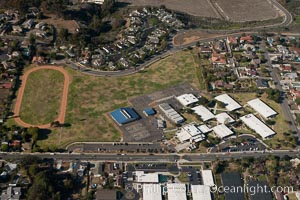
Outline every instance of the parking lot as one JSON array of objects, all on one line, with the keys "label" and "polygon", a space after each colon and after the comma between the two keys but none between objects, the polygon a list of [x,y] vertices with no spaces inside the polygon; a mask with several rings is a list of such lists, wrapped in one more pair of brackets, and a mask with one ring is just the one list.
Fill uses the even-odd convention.
[{"label": "parking lot", "polygon": [[187,93],[193,93],[199,96],[199,91],[195,90],[191,85],[185,83],[173,87],[150,94],[137,97],[129,100],[130,103],[135,110],[141,117],[139,120],[120,126],[120,128],[123,134],[123,142],[150,142],[161,141],[163,137],[163,129],[157,127],[156,120],[160,118],[158,114],[151,116],[146,116],[143,112],[144,109],[149,107],[156,108],[156,111],[158,111],[157,106],[162,103],[167,103],[171,104],[174,109],[178,111],[183,107],[180,104],[174,97]]},{"label": "parking lot", "polygon": [[266,149],[266,146],[263,144],[253,136],[247,135],[243,135],[238,138],[238,141],[243,141],[241,142],[237,142],[235,146],[234,144],[236,140],[237,139],[233,138],[227,139],[224,143],[220,144],[217,146],[212,148],[210,152],[230,152],[249,151],[262,151]]}]

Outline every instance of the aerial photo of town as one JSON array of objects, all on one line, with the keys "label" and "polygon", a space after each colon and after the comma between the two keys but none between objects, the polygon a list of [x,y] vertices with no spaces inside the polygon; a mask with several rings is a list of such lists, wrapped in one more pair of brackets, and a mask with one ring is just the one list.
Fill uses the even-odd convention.
[{"label": "aerial photo of town", "polygon": [[300,0],[0,0],[0,200],[300,200]]}]

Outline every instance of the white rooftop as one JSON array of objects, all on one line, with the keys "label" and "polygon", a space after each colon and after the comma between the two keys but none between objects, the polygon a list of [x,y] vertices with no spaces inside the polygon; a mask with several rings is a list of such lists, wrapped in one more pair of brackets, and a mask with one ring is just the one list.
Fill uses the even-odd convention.
[{"label": "white rooftop", "polygon": [[161,185],[159,184],[143,184],[143,200],[162,200],[162,196]]},{"label": "white rooftop", "polygon": [[214,98],[217,100],[224,103],[225,104],[225,108],[229,111],[231,111],[236,110],[241,108],[241,105],[237,102],[231,97],[227,94],[224,94],[220,95]]},{"label": "white rooftop", "polygon": [[255,116],[253,114],[249,114],[240,118],[249,128],[253,130],[263,138],[265,139],[266,138],[275,135],[276,133],[260,120]]},{"label": "white rooftop", "polygon": [[175,98],[184,106],[187,106],[191,104],[195,103],[199,101],[197,97],[192,94],[185,94],[181,95]]},{"label": "white rooftop", "polygon": [[211,170],[202,170],[201,172],[202,174],[203,184],[207,186],[210,186],[211,187],[215,185],[214,182],[214,180],[213,175]]},{"label": "white rooftop", "polygon": [[231,116],[226,113],[222,113],[215,115],[215,117],[219,123],[224,124],[226,124],[231,123],[235,121]]},{"label": "white rooftop", "polygon": [[207,125],[203,124],[204,125],[201,125],[198,127],[202,133],[207,133],[211,131],[211,130]]},{"label": "white rooftop", "polygon": [[168,199],[171,200],[187,200],[186,187],[186,185],[182,183],[168,183],[167,185]]},{"label": "white rooftop", "polygon": [[196,125],[197,124],[190,124],[183,126],[182,129],[183,130],[187,132],[190,136],[194,136],[198,135],[202,133],[198,128]]},{"label": "white rooftop", "polygon": [[177,132],[177,136],[180,141],[183,142],[187,140],[192,139],[196,142],[197,142],[201,141],[205,139],[205,137],[202,133],[201,131],[196,124],[192,123],[190,124],[188,124],[182,127],[180,131]]},{"label": "white rooftop", "polygon": [[203,120],[204,122],[214,118],[214,114],[210,112],[207,108],[202,105],[198,105],[200,106],[197,106],[191,109],[201,118],[202,122]]},{"label": "white rooftop", "polygon": [[267,118],[273,116],[277,114],[275,111],[262,101],[258,98],[251,100],[247,102],[250,107],[251,107],[262,116],[265,118]]},{"label": "white rooftop", "polygon": [[191,185],[191,189],[193,200],[211,200],[212,198],[211,199],[210,187],[205,185]]},{"label": "white rooftop", "polygon": [[229,136],[233,134],[233,130],[232,132],[226,125],[222,124],[220,125],[216,125],[218,126],[213,127],[213,130],[218,137],[220,138],[224,138]]},{"label": "white rooftop", "polygon": [[177,138],[181,141],[179,142],[183,142],[189,140],[191,137],[187,132],[183,131],[177,131],[176,134]]},{"label": "white rooftop", "polygon": [[157,173],[148,173],[146,174],[142,171],[137,171],[135,172],[136,176],[136,182],[143,183],[158,183],[159,181],[159,177]]}]

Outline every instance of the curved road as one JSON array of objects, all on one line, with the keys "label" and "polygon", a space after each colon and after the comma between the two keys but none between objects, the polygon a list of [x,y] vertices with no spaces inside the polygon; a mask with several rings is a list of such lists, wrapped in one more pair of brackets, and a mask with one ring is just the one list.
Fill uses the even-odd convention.
[{"label": "curved road", "polygon": [[61,103],[59,116],[56,120],[63,124],[65,119],[67,104],[67,99],[70,80],[70,79],[69,75],[67,71],[61,67],[53,66],[39,66],[32,68],[25,72],[23,76],[21,77],[22,83],[19,89],[14,109],[14,118],[17,124],[24,127],[33,127],[46,128],[50,128],[50,122],[49,124],[37,125],[30,124],[25,122],[21,119],[20,112],[23,97],[28,77],[31,73],[36,71],[38,70],[47,69],[56,70],[60,72],[64,75],[64,84]]}]

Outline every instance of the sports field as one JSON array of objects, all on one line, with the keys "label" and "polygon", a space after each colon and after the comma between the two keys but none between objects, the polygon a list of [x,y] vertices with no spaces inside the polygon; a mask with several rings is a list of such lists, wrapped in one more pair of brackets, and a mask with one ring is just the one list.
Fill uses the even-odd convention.
[{"label": "sports field", "polygon": [[25,127],[34,126],[38,126],[42,128],[47,128],[51,122],[52,122],[57,120],[64,124],[65,110],[68,90],[69,78],[66,71],[59,67],[47,66],[42,67],[32,67],[27,70],[22,77],[22,84],[19,90],[17,99],[15,104],[14,113],[16,117],[15,119],[18,124]]},{"label": "sports field", "polygon": [[150,93],[156,91],[184,82],[188,82],[197,87],[197,81],[195,73],[195,66],[192,54],[188,51],[181,52],[157,62],[144,71],[125,77],[98,77],[88,76],[70,69],[68,70],[72,80],[70,84],[68,99],[68,104],[65,122],[71,124],[71,127],[65,128],[61,130],[55,129],[48,135],[48,139],[39,142],[41,146],[54,145],[63,146],[71,142],[78,141],[118,141],[121,137],[115,125],[107,113],[119,107],[128,105],[128,99],[141,95]]}]

